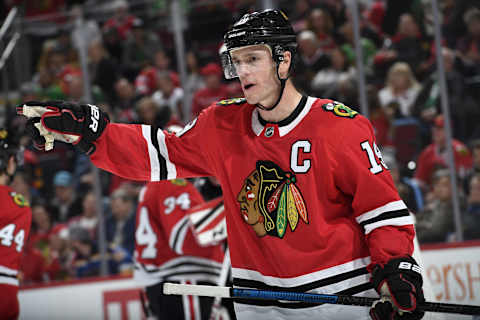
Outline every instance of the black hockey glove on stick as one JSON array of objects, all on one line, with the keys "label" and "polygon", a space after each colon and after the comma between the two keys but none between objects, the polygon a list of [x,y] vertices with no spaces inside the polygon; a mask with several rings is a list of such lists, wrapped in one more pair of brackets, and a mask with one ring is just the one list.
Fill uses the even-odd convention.
[{"label": "black hockey glove on stick", "polygon": [[73,103],[62,101],[53,101],[41,102],[31,101],[17,106],[17,113],[30,118],[27,124],[27,130],[34,142],[35,147],[42,149],[49,150],[53,148],[53,141],[58,140],[76,145],[88,155],[92,154],[95,150],[95,145],[92,143],[99,138],[108,124],[109,120],[108,115],[95,106],[88,104],[84,104],[80,105]]},{"label": "black hockey glove on stick", "polygon": [[407,257],[391,259],[388,263],[383,266],[377,265],[373,268],[371,281],[375,289],[382,299],[375,303],[370,310],[370,315],[373,320],[396,319],[415,320],[423,318],[425,312],[417,310],[417,306],[425,303],[422,287],[423,282],[420,268],[416,262],[412,257],[408,256]]}]

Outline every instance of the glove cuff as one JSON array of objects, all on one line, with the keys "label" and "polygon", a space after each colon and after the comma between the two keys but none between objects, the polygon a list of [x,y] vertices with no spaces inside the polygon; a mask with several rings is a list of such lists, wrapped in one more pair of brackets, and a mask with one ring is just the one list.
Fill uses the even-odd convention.
[{"label": "glove cuff", "polygon": [[110,121],[108,114],[100,110],[97,106],[89,104],[80,105],[85,115],[85,123],[82,134],[82,138],[85,142],[90,144],[98,139],[101,135]]},{"label": "glove cuff", "polygon": [[82,139],[76,144],[75,145],[83,152],[88,156],[92,155],[96,150],[96,148],[95,144],[87,142],[86,141]]}]

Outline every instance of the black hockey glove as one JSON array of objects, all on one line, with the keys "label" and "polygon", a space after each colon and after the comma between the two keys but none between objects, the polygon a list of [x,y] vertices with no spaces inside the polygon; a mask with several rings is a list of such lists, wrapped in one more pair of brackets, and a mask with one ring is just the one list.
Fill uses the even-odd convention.
[{"label": "black hockey glove", "polygon": [[36,117],[34,118],[28,119],[28,120],[25,126],[25,132],[29,135],[33,142],[34,147],[38,150],[45,150],[45,145],[46,141],[44,137],[40,134],[39,130],[35,127],[35,123],[40,123],[40,117]]},{"label": "black hockey glove", "polygon": [[95,150],[95,145],[92,143],[99,138],[108,124],[109,120],[108,115],[95,106],[88,104],[84,104],[80,105],[63,101],[53,101],[41,102],[29,101],[17,107],[17,113],[26,116],[30,118],[27,124],[27,131],[33,140],[36,148],[50,150],[53,146],[53,141],[58,140],[76,145],[88,155],[92,154]]},{"label": "black hockey glove", "polygon": [[396,319],[415,320],[423,318],[425,312],[417,310],[417,305],[425,303],[422,287],[423,282],[420,268],[416,262],[411,256],[393,259],[383,266],[377,265],[373,268],[371,281],[375,289],[382,299],[375,303],[370,310],[370,315],[373,320]]}]

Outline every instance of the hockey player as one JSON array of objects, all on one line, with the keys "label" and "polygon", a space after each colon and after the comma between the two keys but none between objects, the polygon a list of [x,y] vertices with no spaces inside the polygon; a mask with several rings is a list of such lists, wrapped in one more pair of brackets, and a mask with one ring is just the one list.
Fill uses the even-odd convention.
[{"label": "hockey player", "polygon": [[91,156],[93,163],[99,167],[130,179],[153,180],[198,176],[216,176],[222,187],[227,218],[227,230],[234,285],[244,287],[322,293],[337,293],[363,296],[384,297],[369,312],[367,308],[278,302],[239,301],[234,304],[238,319],[366,319],[370,316],[374,319],[419,319],[424,316],[416,307],[423,301],[422,280],[418,265],[412,257],[414,232],[413,220],[396,190],[375,140],[372,126],[368,120],[340,102],[300,95],[289,78],[296,47],[296,36],[286,16],[276,9],[244,15],[225,35],[226,52],[222,59],[225,77],[239,78],[245,98],[221,101],[205,110],[176,136],[149,126],[112,124],[96,106],[61,102],[25,103],[19,111],[32,116],[32,110],[42,111],[33,121],[39,130],[33,138],[40,143],[54,139],[66,140],[76,144]]},{"label": "hockey player", "polygon": [[188,296],[175,296],[163,295],[163,283],[168,282],[215,285],[219,276],[224,253],[220,245],[202,247],[197,243],[189,217],[189,208],[205,203],[201,195],[192,184],[183,179],[148,183],[141,191],[136,219],[135,246],[135,265],[134,276],[146,289],[150,310],[157,319],[209,319],[213,299],[208,297]]},{"label": "hockey player", "polygon": [[16,193],[8,186],[12,179],[16,169],[17,163],[17,150],[13,145],[13,141],[6,130],[0,128],[0,319],[5,320],[17,319],[19,312],[19,305],[17,297],[19,281],[18,279],[20,262],[22,255],[22,251],[29,235],[32,217],[31,210],[28,203],[22,195]]}]

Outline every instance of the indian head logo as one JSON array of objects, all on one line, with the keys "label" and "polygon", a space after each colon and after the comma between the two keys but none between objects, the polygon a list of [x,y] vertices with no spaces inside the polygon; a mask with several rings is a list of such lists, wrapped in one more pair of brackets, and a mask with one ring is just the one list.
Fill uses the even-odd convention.
[{"label": "indian head logo", "polygon": [[257,161],[255,170],[246,178],[243,186],[237,197],[245,222],[252,226],[257,235],[261,237],[268,235],[283,238],[288,226],[290,226],[291,231],[295,231],[300,219],[308,224],[308,217],[305,203],[301,193],[296,184],[296,178],[293,173],[285,172],[277,165],[270,161]]}]

